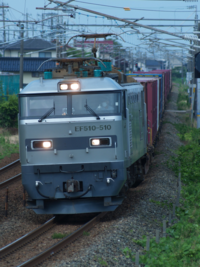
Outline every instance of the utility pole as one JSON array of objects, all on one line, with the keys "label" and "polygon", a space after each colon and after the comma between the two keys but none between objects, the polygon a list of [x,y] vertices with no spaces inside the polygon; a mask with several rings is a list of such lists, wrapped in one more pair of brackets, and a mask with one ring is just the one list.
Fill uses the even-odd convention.
[{"label": "utility pole", "polygon": [[[194,51],[193,55],[192,53],[193,58],[192,65],[192,76],[193,74],[192,80],[191,97],[191,126],[193,126],[194,109],[194,103],[196,104],[197,102],[196,101],[197,99],[195,91],[196,87],[195,70],[195,52],[197,51]],[[196,9],[195,15],[194,26],[194,30],[197,31],[198,29],[198,23],[197,6],[195,5],[193,6],[189,6],[187,7],[191,9],[194,8]],[[193,44],[196,45],[196,41],[193,40]],[[196,107],[197,109],[197,105],[195,105]],[[196,112],[195,113],[196,115]]]},{"label": "utility pole", "polygon": [[56,39],[56,57],[58,58],[59,57],[58,46],[58,36]]},{"label": "utility pole", "polygon": [[26,36],[28,39],[28,13],[26,13]]},{"label": "utility pole", "polygon": [[[52,36],[53,26],[53,17],[51,17],[51,42],[53,39],[53,34]],[[57,43],[57,38],[56,41]]]},{"label": "utility pole", "polygon": [[[197,128],[200,128],[200,78],[198,78],[197,81],[197,90],[196,88],[197,94]],[[200,23],[198,23],[198,31],[200,31]],[[198,38],[200,38],[200,34],[198,34]],[[199,48],[197,52],[200,52],[200,50]]]},{"label": "utility pole", "polygon": [[134,70],[134,61],[133,52],[132,55],[132,73]]},{"label": "utility pole", "polygon": [[82,57],[84,57],[84,38],[82,38]]},{"label": "utility pole", "polygon": [[23,41],[24,37],[24,24],[20,24],[21,33],[20,35],[21,39],[20,50],[20,90],[24,89],[23,88],[23,45],[24,39]]},{"label": "utility pole", "polygon": [[181,75],[182,79],[182,85],[183,83],[183,48],[182,50],[182,68],[181,73],[182,71],[182,77]]},{"label": "utility pole", "polygon": [[44,25],[45,13],[42,13],[42,33],[41,37],[43,37],[44,29]]},{"label": "utility pole", "polygon": [[6,12],[4,7],[4,3],[2,3],[3,8],[2,11],[3,25],[3,38],[4,44],[6,41],[6,35],[5,22],[5,12]]},{"label": "utility pole", "polygon": [[34,24],[32,24],[32,37],[34,37]]},{"label": "utility pole", "polygon": [[62,51],[63,51],[62,55],[63,59],[65,57],[65,53],[63,52],[66,52],[67,47],[66,46],[66,22],[64,22],[63,26],[64,24],[64,32],[63,43],[63,47]]}]

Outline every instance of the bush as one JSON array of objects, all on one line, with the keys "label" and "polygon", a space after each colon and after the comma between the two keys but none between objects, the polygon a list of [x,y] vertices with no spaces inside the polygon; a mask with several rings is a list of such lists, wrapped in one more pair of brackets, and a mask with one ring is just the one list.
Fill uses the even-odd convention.
[{"label": "bush", "polygon": [[10,143],[9,136],[9,134],[7,133],[5,134],[0,134],[0,160],[7,156],[9,156],[14,153],[19,153],[19,144],[14,144]]},{"label": "bush", "polygon": [[179,110],[186,110],[190,107],[189,98],[187,91],[187,88],[189,87],[182,85],[179,88],[179,92],[177,102],[177,106]]},{"label": "bush", "polygon": [[6,101],[0,104],[0,126],[5,127],[17,127],[17,123],[18,105],[18,99],[16,95],[11,95],[10,97],[9,95],[8,101]]}]

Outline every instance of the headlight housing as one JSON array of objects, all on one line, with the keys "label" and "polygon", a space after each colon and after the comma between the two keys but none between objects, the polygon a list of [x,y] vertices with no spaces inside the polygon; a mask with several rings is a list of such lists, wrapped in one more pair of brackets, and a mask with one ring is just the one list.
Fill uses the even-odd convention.
[{"label": "headlight housing", "polygon": [[31,145],[32,149],[42,149],[46,150],[51,149],[53,148],[53,144],[52,140],[38,140],[36,141],[37,140],[33,141],[32,140]]},{"label": "headlight housing", "polygon": [[61,81],[63,82],[59,82],[58,85],[58,91],[66,92],[71,91],[80,91],[80,83],[76,81]]},{"label": "headlight housing", "polygon": [[60,84],[60,90],[67,90],[68,89],[68,85],[66,84]]},{"label": "headlight housing", "polygon": [[79,83],[72,83],[70,86],[71,89],[74,90],[79,90],[80,86]]},{"label": "headlight housing", "polygon": [[109,137],[105,137],[107,138],[90,138],[90,146],[92,147],[96,146],[94,147],[103,146],[109,146],[113,145],[111,143],[111,138]]}]

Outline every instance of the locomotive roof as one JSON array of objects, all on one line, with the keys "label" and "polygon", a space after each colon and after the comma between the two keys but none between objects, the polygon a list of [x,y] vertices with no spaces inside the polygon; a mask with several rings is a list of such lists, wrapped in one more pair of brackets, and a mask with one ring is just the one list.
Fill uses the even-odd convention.
[{"label": "locomotive roof", "polygon": [[124,88],[112,79],[107,77],[98,77],[96,78],[84,78],[58,79],[43,79],[42,81],[39,79],[31,82],[19,93],[21,94],[46,93],[56,93],[58,92],[57,85],[59,82],[70,81],[76,81],[80,82],[81,90],[79,90],[84,92],[89,91],[105,91],[120,90]]}]

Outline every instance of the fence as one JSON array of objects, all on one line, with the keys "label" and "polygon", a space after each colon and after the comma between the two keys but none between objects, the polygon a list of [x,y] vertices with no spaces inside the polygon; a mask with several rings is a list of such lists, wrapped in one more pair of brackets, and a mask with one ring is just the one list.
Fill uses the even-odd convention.
[{"label": "fence", "polygon": [[4,74],[0,74],[0,101],[5,100],[7,100],[9,95],[18,94],[19,92],[19,81],[20,79],[19,75],[6,73],[2,73]]}]

